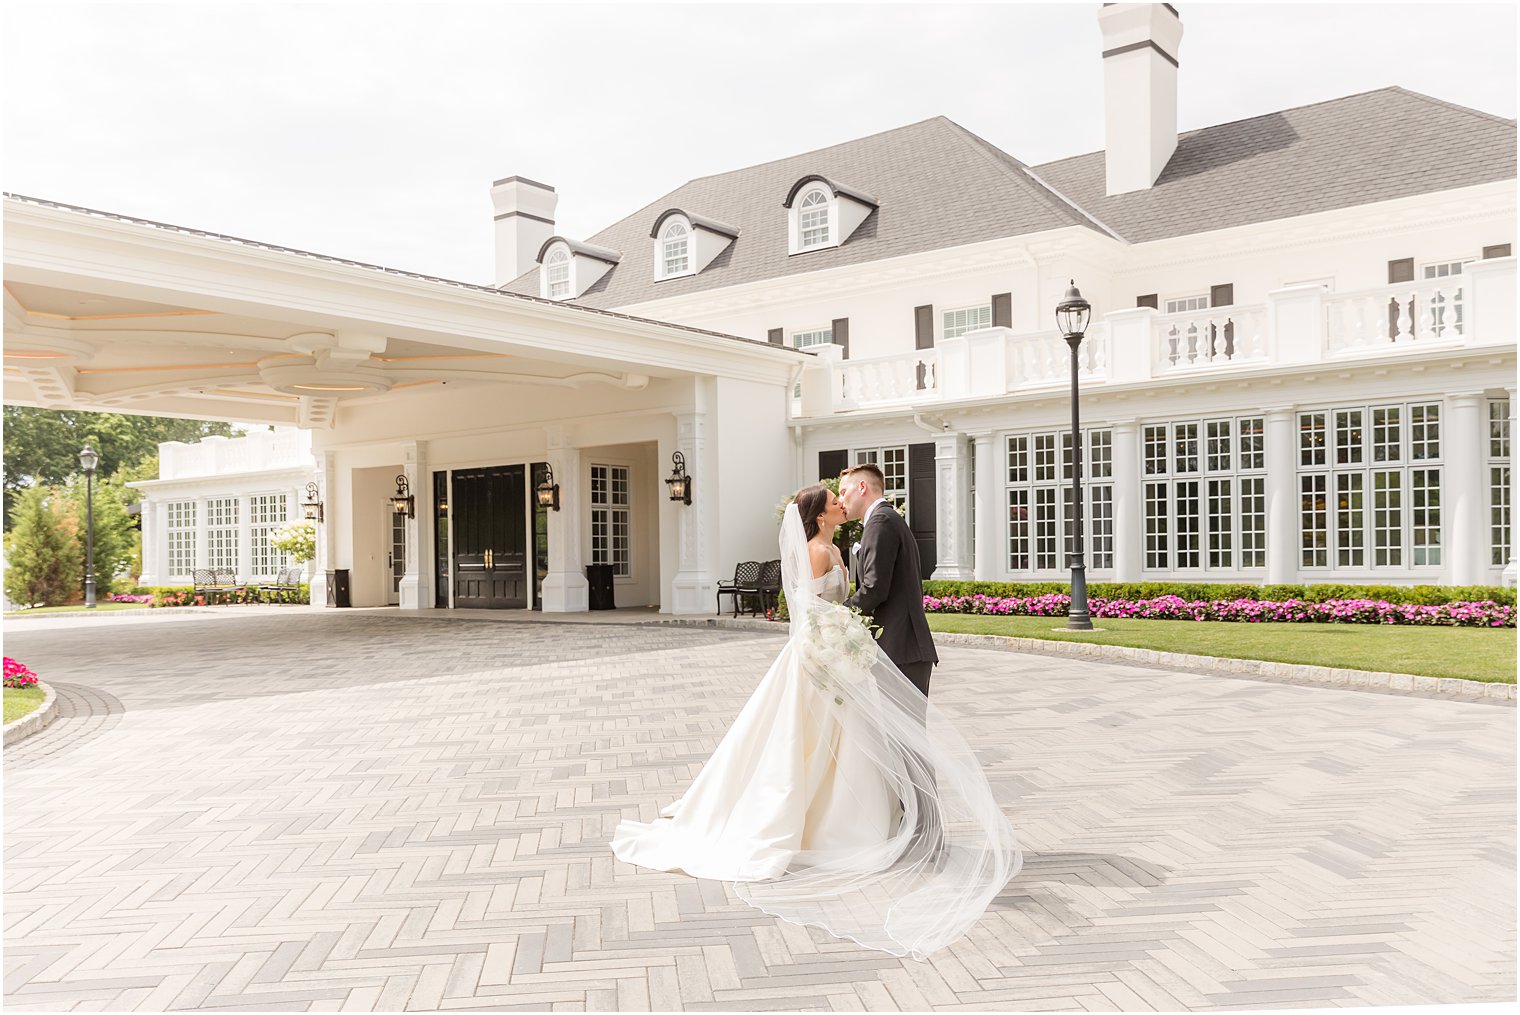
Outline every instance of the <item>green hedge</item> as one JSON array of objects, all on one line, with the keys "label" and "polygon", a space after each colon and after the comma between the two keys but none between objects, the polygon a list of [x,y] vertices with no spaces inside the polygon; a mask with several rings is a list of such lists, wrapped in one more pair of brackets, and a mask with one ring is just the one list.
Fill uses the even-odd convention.
[{"label": "green hedge", "polygon": [[[187,593],[192,591],[192,586],[183,585],[181,586],[136,586],[128,590],[128,594],[139,595],[151,594],[155,597],[155,601],[152,605],[157,606],[164,594],[172,594]],[[300,604],[310,604],[310,589],[308,583],[302,582],[299,586],[296,602]],[[286,602],[287,600],[256,595],[256,601],[279,602]]]},{"label": "green hedge", "polygon": [[[1088,585],[1090,596],[1130,601],[1147,600],[1169,595],[1188,601],[1205,601],[1247,599],[1278,602],[1293,599],[1306,602],[1322,602],[1335,599],[1358,599],[1381,600],[1395,604],[1437,605],[1453,602],[1490,600],[1502,605],[1516,605],[1516,589],[1496,586],[1450,586],[1428,585],[1407,586],[1338,584],[1272,585],[1159,582],[1100,583]],[[924,594],[937,597],[981,595],[1022,598],[1070,592],[1068,582],[1039,582],[947,581],[929,580],[924,583]]]}]

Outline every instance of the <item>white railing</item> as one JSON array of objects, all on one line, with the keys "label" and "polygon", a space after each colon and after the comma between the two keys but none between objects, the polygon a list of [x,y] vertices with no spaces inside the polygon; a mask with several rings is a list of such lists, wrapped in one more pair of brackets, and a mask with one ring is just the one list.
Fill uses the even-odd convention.
[{"label": "white railing", "polygon": [[310,431],[279,432],[263,430],[249,432],[237,438],[208,437],[194,443],[170,442],[159,445],[160,479],[175,479],[243,472],[308,467],[311,461]]},{"label": "white railing", "polygon": [[1397,284],[1355,293],[1327,296],[1325,300],[1325,333],[1327,353],[1332,356],[1349,355],[1394,345],[1426,344],[1461,341],[1464,333],[1462,280],[1458,277],[1435,281]]},{"label": "white railing", "polygon": [[[1070,383],[1070,348],[1062,336],[1056,332],[1012,336],[1009,342],[1009,383],[1011,389]],[[1101,380],[1107,376],[1108,354],[1108,328],[1100,322],[1091,325],[1078,349],[1078,373],[1080,381]]]},{"label": "white railing", "polygon": [[1153,334],[1154,370],[1159,374],[1266,360],[1265,326],[1267,309],[1263,306],[1235,307],[1231,306],[1162,316],[1156,319]]},{"label": "white railing", "polygon": [[867,406],[938,398],[938,353],[934,348],[906,354],[862,360],[844,360],[837,365],[836,372],[839,393],[846,406]]},{"label": "white railing", "polygon": [[[1092,323],[1079,350],[1079,378],[1083,384],[1145,385],[1161,378],[1240,373],[1277,365],[1299,368],[1350,357],[1387,358],[1436,349],[1516,345],[1516,259],[1504,258],[1470,263],[1459,277],[1333,295],[1311,284],[1290,286],[1267,293],[1267,303],[1164,315],[1146,307],[1113,311]],[[859,409],[995,399],[1070,383],[1070,351],[1056,332],[1015,333],[1008,327],[990,327],[942,341],[937,348],[863,360],[842,360],[843,350],[824,346],[802,374],[799,414],[814,417]]]}]

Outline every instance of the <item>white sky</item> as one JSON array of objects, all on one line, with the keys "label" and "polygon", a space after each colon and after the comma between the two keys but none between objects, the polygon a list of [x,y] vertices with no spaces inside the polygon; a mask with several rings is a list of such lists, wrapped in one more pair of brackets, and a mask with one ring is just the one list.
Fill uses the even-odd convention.
[{"label": "white sky", "polygon": [[[492,281],[491,180],[517,173],[557,187],[559,233],[582,239],[688,180],[825,146],[943,113],[1030,164],[1102,148],[1099,4],[781,5],[233,4],[79,5],[29,0],[5,4],[3,67],[3,183],[6,190],[470,281]],[[1187,130],[1394,84],[1510,118],[1516,115],[1516,8],[1511,5],[1182,4],[1179,127]]]}]

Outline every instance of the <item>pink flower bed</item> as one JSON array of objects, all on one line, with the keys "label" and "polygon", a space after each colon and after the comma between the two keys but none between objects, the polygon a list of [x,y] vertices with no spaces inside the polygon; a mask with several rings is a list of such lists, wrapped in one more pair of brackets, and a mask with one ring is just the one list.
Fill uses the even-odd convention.
[{"label": "pink flower bed", "polygon": [[28,688],[37,686],[38,676],[22,663],[10,657],[3,657],[4,673],[4,688]]},{"label": "pink flower bed", "polygon": [[129,603],[151,603],[154,597],[150,594],[139,595],[121,594],[110,594],[108,598],[110,602]]},{"label": "pink flower bed", "polygon": [[[1516,609],[1489,601],[1448,603],[1439,605],[1395,604],[1380,600],[1345,599],[1313,603],[1295,600],[1275,601],[1249,600],[1187,601],[1175,596],[1164,596],[1149,600],[1132,601],[1089,598],[1089,612],[1095,618],[1156,619],[1264,623],[1349,623],[1432,626],[1516,627]],[[970,596],[924,597],[925,612],[1003,616],[1065,616],[1071,599],[1066,593],[1024,598],[993,597],[979,594]]]}]

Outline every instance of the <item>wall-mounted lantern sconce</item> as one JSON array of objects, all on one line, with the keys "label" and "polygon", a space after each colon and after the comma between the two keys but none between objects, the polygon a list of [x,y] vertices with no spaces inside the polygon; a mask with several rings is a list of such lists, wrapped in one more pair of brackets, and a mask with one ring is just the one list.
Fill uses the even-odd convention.
[{"label": "wall-mounted lantern sconce", "polygon": [[554,481],[554,475],[550,466],[545,465],[545,478],[535,489],[538,507],[560,511],[560,488]]},{"label": "wall-mounted lantern sconce", "polygon": [[671,476],[664,480],[669,488],[669,500],[674,501],[679,501],[689,506],[692,502],[692,493],[694,478],[686,473],[684,455],[678,451],[673,453],[672,457],[674,469]]},{"label": "wall-mounted lantern sconce", "polygon": [[407,477],[403,474],[396,477],[396,494],[391,500],[392,508],[397,515],[404,514],[409,518],[415,518],[415,500],[410,491],[409,483]]},{"label": "wall-mounted lantern sconce", "polygon": [[306,486],[306,500],[302,505],[304,518],[309,521],[319,522],[323,522],[323,505],[320,498],[318,485],[314,482],[309,482]]}]

